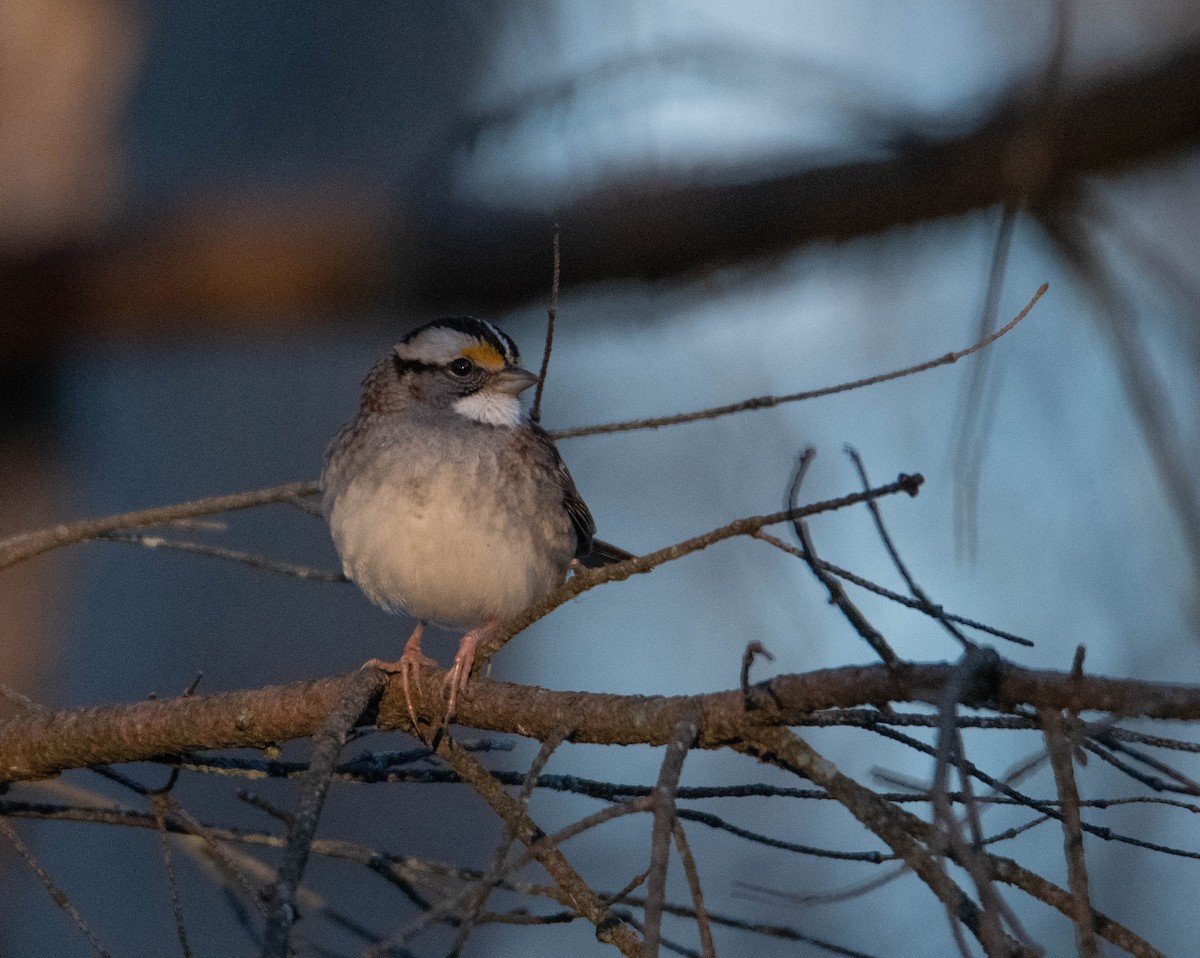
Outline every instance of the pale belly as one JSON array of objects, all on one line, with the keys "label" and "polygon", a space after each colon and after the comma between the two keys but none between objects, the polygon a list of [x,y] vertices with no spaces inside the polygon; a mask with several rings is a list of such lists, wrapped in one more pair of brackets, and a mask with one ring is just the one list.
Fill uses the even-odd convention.
[{"label": "pale belly", "polygon": [[346,573],[371,600],[390,611],[403,611],[415,617],[440,624],[473,627],[487,621],[512,617],[562,583],[572,557],[564,537],[565,519],[557,515],[538,515],[532,508],[539,498],[533,489],[509,488],[507,497],[510,507],[506,514],[496,509],[489,497],[463,496],[460,484],[444,474],[414,486],[410,476],[406,483],[352,481],[336,498],[329,513],[330,527]]}]

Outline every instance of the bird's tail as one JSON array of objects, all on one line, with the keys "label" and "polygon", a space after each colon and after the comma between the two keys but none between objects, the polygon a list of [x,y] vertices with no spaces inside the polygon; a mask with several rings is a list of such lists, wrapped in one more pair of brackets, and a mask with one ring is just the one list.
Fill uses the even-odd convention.
[{"label": "bird's tail", "polygon": [[631,553],[600,539],[592,539],[590,552],[578,561],[587,568],[598,568],[636,557]]}]

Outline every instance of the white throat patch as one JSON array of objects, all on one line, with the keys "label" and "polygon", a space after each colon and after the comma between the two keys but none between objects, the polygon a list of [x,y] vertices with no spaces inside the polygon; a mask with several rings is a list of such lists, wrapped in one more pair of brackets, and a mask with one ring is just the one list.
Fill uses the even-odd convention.
[{"label": "white throat patch", "polygon": [[483,390],[460,399],[454,403],[453,407],[456,412],[477,422],[497,426],[515,427],[521,423],[523,415],[519,399],[514,396]]}]

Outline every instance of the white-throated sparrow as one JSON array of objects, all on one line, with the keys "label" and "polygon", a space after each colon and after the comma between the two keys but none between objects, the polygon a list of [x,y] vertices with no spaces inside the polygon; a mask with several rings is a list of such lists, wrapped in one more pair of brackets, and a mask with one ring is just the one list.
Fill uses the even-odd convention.
[{"label": "white-throated sparrow", "polygon": [[358,414],[340,430],[327,450],[321,478],[324,511],[346,575],[377,605],[419,620],[398,661],[367,663],[400,673],[410,717],[417,726],[409,685],[421,666],[431,662],[419,649],[425,623],[466,627],[447,680],[449,721],[470,676],[477,646],[493,630],[560,585],[574,562],[597,567],[630,555],[594,538],[595,524],[550,436],[523,412],[518,395],[538,379],[521,367],[516,343],[495,325],[473,317],[436,320],[411,332],[366,374]]}]

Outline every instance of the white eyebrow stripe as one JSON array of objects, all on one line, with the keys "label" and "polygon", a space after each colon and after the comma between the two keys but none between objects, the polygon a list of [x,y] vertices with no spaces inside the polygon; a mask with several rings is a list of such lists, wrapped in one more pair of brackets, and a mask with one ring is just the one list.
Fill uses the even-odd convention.
[{"label": "white eyebrow stripe", "polygon": [[427,363],[436,365],[448,363],[466,349],[478,343],[477,338],[453,329],[435,326],[425,330],[412,340],[398,344],[395,348],[395,354],[402,359]]}]

